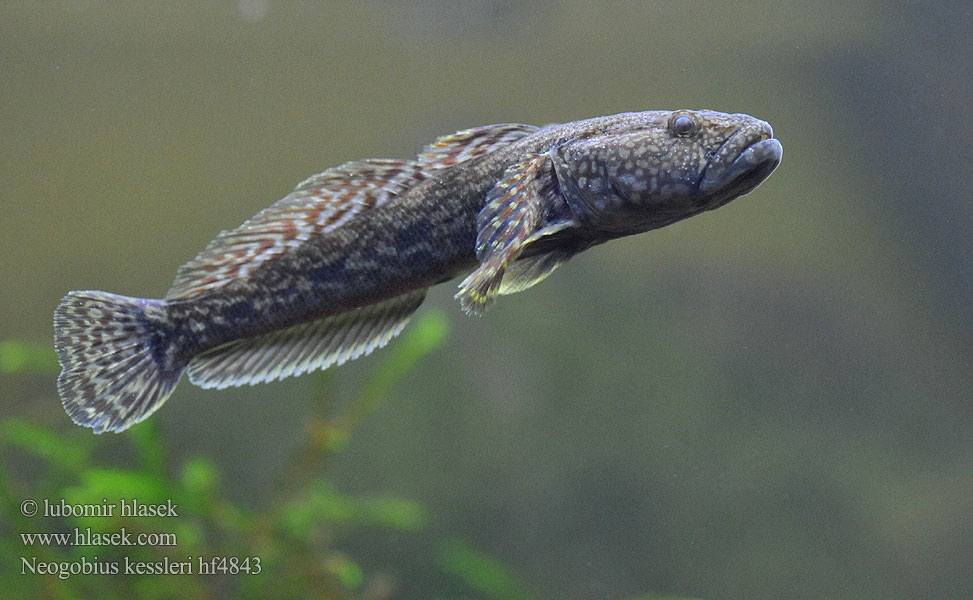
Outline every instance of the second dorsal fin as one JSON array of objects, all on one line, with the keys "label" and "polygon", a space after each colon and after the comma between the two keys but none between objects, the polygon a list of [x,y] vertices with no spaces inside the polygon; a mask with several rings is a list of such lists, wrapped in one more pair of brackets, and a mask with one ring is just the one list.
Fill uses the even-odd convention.
[{"label": "second dorsal fin", "polygon": [[173,284],[166,296],[167,300],[183,299],[221,286],[232,280],[243,277],[266,261],[301,245],[309,239],[340,227],[362,212],[378,206],[424,180],[423,167],[415,161],[371,159],[350,162],[309,178],[300,184],[289,195],[260,212],[236,229],[222,232],[194,259],[180,268]]},{"label": "second dorsal fin", "polygon": [[503,147],[538,130],[536,126],[517,124],[497,124],[468,129],[438,138],[434,143],[427,145],[418,157],[418,161],[427,168],[446,168],[482,155]]}]

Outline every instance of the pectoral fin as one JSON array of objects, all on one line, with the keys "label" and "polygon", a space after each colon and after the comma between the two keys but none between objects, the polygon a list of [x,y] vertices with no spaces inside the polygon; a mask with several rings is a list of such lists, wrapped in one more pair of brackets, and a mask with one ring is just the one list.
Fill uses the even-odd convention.
[{"label": "pectoral fin", "polygon": [[466,313],[479,315],[484,312],[500,292],[505,270],[517,259],[527,242],[540,226],[544,210],[544,202],[554,183],[549,168],[549,157],[545,155],[528,155],[520,162],[507,168],[502,178],[488,194],[486,204],[477,217],[478,235],[476,245],[476,253],[481,265],[460,284],[456,297]]}]

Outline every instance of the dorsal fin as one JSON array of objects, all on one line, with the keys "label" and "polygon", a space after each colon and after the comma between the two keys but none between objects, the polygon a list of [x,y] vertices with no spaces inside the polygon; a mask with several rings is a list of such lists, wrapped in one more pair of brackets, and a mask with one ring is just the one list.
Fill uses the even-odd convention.
[{"label": "dorsal fin", "polygon": [[372,159],[350,162],[309,178],[298,185],[289,195],[263,210],[237,228],[220,233],[196,258],[179,269],[174,282],[166,296],[167,300],[183,299],[221,286],[246,274],[266,261],[300,245],[309,239],[339,227],[362,212],[382,204],[390,198],[401,193],[425,179],[422,165],[412,161]]},{"label": "dorsal fin", "polygon": [[221,388],[267,382],[322,369],[363,356],[384,345],[404,328],[412,314],[424,300],[426,289],[420,289],[380,302],[318,320],[265,334],[233,341],[195,357],[188,366],[189,379],[193,384],[206,388]]},{"label": "dorsal fin", "polygon": [[537,131],[539,127],[520,124],[496,124],[468,129],[438,138],[435,142],[426,146],[418,156],[418,160],[425,168],[445,168],[495,150]]}]

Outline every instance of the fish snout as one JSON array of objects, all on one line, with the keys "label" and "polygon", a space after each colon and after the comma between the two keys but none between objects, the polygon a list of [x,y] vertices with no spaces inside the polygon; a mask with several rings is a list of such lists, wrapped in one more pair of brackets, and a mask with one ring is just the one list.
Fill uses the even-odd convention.
[{"label": "fish snout", "polygon": [[749,123],[741,127],[726,140],[709,160],[698,187],[698,194],[715,207],[751,191],[771,174],[779,164],[782,156],[782,146],[778,140],[773,137],[772,127],[764,121],[754,119]]}]

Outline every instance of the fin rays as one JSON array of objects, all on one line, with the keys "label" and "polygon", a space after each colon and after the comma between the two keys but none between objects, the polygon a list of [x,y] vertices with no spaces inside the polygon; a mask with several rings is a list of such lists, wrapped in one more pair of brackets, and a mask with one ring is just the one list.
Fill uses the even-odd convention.
[{"label": "fin rays", "polygon": [[370,159],[350,162],[309,178],[299,184],[289,195],[260,212],[236,229],[222,232],[194,259],[180,268],[173,284],[166,296],[166,300],[183,299],[219,287],[234,279],[243,277],[266,261],[298,247],[311,238],[339,228],[360,213],[380,205],[425,179],[422,165],[412,161],[384,159]]},{"label": "fin rays", "polygon": [[155,362],[151,350],[151,326],[145,314],[160,311],[161,301],[132,298],[96,291],[76,291],[68,294],[57,307],[54,315],[55,345],[62,370],[58,378],[58,390],[66,412],[76,424],[92,428],[94,432],[121,431],[146,418],[163,404],[179,379],[182,369],[164,370]]},{"label": "fin rays", "polygon": [[[291,193],[234,229],[222,232],[193,259],[180,268],[164,300],[147,300],[94,291],[69,292],[54,313],[56,351],[62,368],[57,387],[68,416],[96,432],[122,431],[148,417],[168,399],[184,369],[198,386],[219,388],[270,381],[344,363],[384,346],[403,329],[426,295],[424,288],[350,311],[249,338],[235,340],[189,359],[182,347],[169,347],[181,338],[168,336],[167,303],[191,301],[197,296],[219,291],[229,282],[249,276],[275,258],[298,249],[316,236],[345,235],[343,227],[360,215],[405,193],[432,177],[442,177],[443,170],[505,148],[540,129],[530,125],[500,124],[458,131],[427,145],[415,160],[371,159],[350,162],[303,180]],[[469,312],[481,312],[496,294],[532,286],[560,263],[552,258],[531,260],[511,266],[511,277],[503,277],[504,268],[516,260],[522,245],[535,228],[540,210],[536,202],[540,157],[528,154],[521,164],[512,166],[486,199],[476,253],[485,264],[474,274],[476,282],[462,306]]]},{"label": "fin rays", "polygon": [[521,162],[507,168],[502,178],[488,193],[485,206],[477,216],[477,237],[475,251],[481,265],[462,281],[455,296],[466,314],[482,315],[498,295],[505,269],[517,259],[525,243],[538,226],[543,208],[541,204],[546,187],[541,174],[543,166],[550,160],[546,155],[528,154]]},{"label": "fin rays", "polygon": [[509,295],[523,291],[546,279],[554,270],[575,254],[574,250],[566,249],[558,249],[547,253],[525,258],[521,258],[512,263],[505,271],[497,292],[500,295]]},{"label": "fin rays", "polygon": [[428,168],[446,168],[504,147],[538,130],[536,126],[517,124],[499,124],[468,129],[438,138],[435,142],[426,146],[418,157],[419,162]]},{"label": "fin rays", "polygon": [[322,369],[357,358],[385,345],[404,328],[412,314],[425,298],[425,289],[407,293],[389,300],[314,321],[258,336],[233,341],[194,358],[188,368],[189,379],[193,384],[206,388],[221,388],[267,382]]}]

